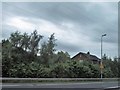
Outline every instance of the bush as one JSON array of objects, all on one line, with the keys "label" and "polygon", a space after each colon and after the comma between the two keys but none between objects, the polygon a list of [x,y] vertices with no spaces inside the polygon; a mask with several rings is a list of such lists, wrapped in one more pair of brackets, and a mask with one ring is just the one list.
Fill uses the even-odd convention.
[{"label": "bush", "polygon": [[[69,61],[67,61],[63,63],[57,63],[53,65],[55,66],[51,65],[49,67],[41,65],[41,64],[35,62],[29,63],[23,63],[14,65],[11,69],[9,69],[8,73],[9,77],[14,77],[25,78],[29,78],[27,77],[32,78],[99,78],[100,76],[100,72],[99,65],[92,64],[88,62],[81,62],[73,60]],[[112,72],[110,68],[105,68],[103,72],[103,76],[107,78],[109,77],[113,77],[113,76]]]},{"label": "bush", "polygon": [[69,74],[69,72],[68,65],[67,65],[64,63],[57,63],[59,64],[55,64],[55,66],[51,67],[51,72],[50,73],[51,77],[56,78],[67,78]]}]

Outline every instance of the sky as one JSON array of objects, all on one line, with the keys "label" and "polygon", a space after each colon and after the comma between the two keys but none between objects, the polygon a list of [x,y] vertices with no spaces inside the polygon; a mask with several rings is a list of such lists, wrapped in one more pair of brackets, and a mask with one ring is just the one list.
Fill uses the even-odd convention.
[{"label": "sky", "polygon": [[97,56],[100,57],[100,55],[101,35],[106,34],[108,35],[104,37],[103,38],[103,53],[112,58],[113,57],[118,56],[118,3],[116,2],[3,2],[2,5],[2,39],[7,38],[9,37],[12,32],[19,31],[22,33],[26,32],[29,33],[34,32],[32,31],[37,30],[39,34],[43,35],[44,36],[43,40],[47,40],[49,36],[53,33],[55,33],[55,37],[57,40],[56,42],[57,46],[55,47],[57,51],[65,51],[69,53],[71,57],[75,55],[80,52],[82,52],[87,53],[88,51],[92,54]]}]

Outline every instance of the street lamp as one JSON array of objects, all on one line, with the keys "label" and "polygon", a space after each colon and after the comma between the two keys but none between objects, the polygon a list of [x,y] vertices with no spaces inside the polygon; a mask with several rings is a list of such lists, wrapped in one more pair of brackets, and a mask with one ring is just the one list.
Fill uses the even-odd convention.
[{"label": "street lamp", "polygon": [[103,67],[102,54],[102,39],[105,35],[106,37],[106,34],[103,34],[101,37],[101,60],[100,64],[101,74],[101,80],[103,77],[102,73],[103,75]]}]

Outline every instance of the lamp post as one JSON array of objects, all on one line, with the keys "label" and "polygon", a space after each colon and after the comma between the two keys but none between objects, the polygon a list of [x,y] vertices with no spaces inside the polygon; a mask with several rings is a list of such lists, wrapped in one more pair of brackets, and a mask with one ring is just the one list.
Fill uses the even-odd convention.
[{"label": "lamp post", "polygon": [[105,34],[104,33],[101,37],[101,60],[100,64],[101,74],[100,78],[101,76],[101,80],[103,77],[103,67],[102,54],[102,40],[103,42],[102,38],[107,35]]}]

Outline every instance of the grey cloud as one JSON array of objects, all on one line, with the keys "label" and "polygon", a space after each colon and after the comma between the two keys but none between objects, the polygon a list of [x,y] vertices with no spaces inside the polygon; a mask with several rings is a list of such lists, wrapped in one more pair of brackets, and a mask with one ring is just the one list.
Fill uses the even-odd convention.
[{"label": "grey cloud", "polygon": [[57,45],[56,49],[61,51],[61,50],[69,52],[71,55],[75,54],[80,51],[83,51],[83,48],[80,48],[82,47],[74,44],[70,44],[66,42],[65,44],[65,42],[63,43],[58,41],[57,44]]},{"label": "grey cloud", "polygon": [[[95,3],[68,3],[69,2],[65,3],[66,2],[62,3],[39,3],[33,2],[35,3],[31,2],[33,3],[28,2],[30,3],[3,3],[3,12],[8,12],[19,16],[19,15],[27,17],[39,18],[43,18],[51,21],[55,23],[60,23],[62,21],[67,21],[76,22],[81,25],[85,26],[89,26],[93,24],[100,24],[100,25],[104,23],[104,22],[108,24],[109,20],[106,22],[106,18],[109,18],[112,14],[112,12],[107,13],[105,10],[104,12],[104,8],[99,5],[94,5],[95,4]],[[92,8],[89,9],[89,6],[90,4]],[[105,3],[106,5],[109,3]],[[113,6],[115,5],[113,2]],[[93,4],[93,7],[92,5],[92,4]],[[114,18],[113,16],[112,18]],[[113,9],[114,11],[114,8]]]},{"label": "grey cloud", "polygon": [[[93,35],[93,36],[92,40],[96,42],[100,42],[101,36],[102,34],[106,34],[108,35],[104,38],[104,42],[109,43],[116,43],[117,45],[118,39],[118,34],[117,25],[114,25],[114,27],[112,27],[108,25],[108,26],[100,28],[95,28],[97,29],[93,31],[95,31],[94,34],[90,34],[92,35]],[[101,30],[103,31],[99,33],[99,32],[96,31],[101,31]]]},{"label": "grey cloud", "polygon": [[2,38],[9,38],[11,33],[15,32],[16,30],[17,32],[17,29],[12,27],[12,26],[7,25],[3,25],[2,32]]},{"label": "grey cloud", "polygon": [[[3,3],[3,10],[4,8],[3,13],[4,11],[13,13],[17,15],[20,15],[28,17],[41,18],[48,19],[57,23],[58,22],[68,20],[68,21],[72,21],[77,22],[81,24],[91,24],[96,23],[104,19],[105,19],[106,15],[105,17],[105,12],[103,12],[101,8],[96,9],[97,7],[97,6],[87,10],[83,7],[86,6],[90,4],[93,4],[91,3],[32,3],[28,2],[30,3]],[[104,15],[104,17],[101,17],[101,15]]]},{"label": "grey cloud", "polygon": [[[25,3],[3,3],[3,14],[4,19],[7,18],[18,16],[26,17],[30,19],[34,18],[37,19],[41,18],[49,21],[53,23],[57,26],[60,27],[62,22],[69,22],[74,23],[75,27],[74,28],[74,32],[76,32],[76,34],[82,33],[86,36],[88,36],[93,43],[95,42],[99,43],[100,41],[100,36],[105,33],[107,34],[107,36],[104,40],[104,42],[109,43],[117,43],[117,32],[118,34],[117,25],[118,25],[117,22],[117,3],[90,3],[92,2],[84,3],[83,2],[77,3],[64,3],[56,3],[58,2],[51,3],[53,2],[48,3],[40,2],[41,3],[35,2],[27,3],[23,2]],[[58,42],[59,46],[56,48],[68,50],[68,52],[75,52],[79,51],[76,49],[80,48],[80,47],[72,45],[67,45],[67,43],[62,43],[62,41],[60,41]],[[8,32],[3,31],[6,32],[2,34],[4,34],[4,37]],[[4,29],[7,30],[8,28]],[[82,50],[82,49],[83,48],[79,49]],[[102,5],[103,4],[105,5]],[[68,31],[69,33],[69,30]]]}]

